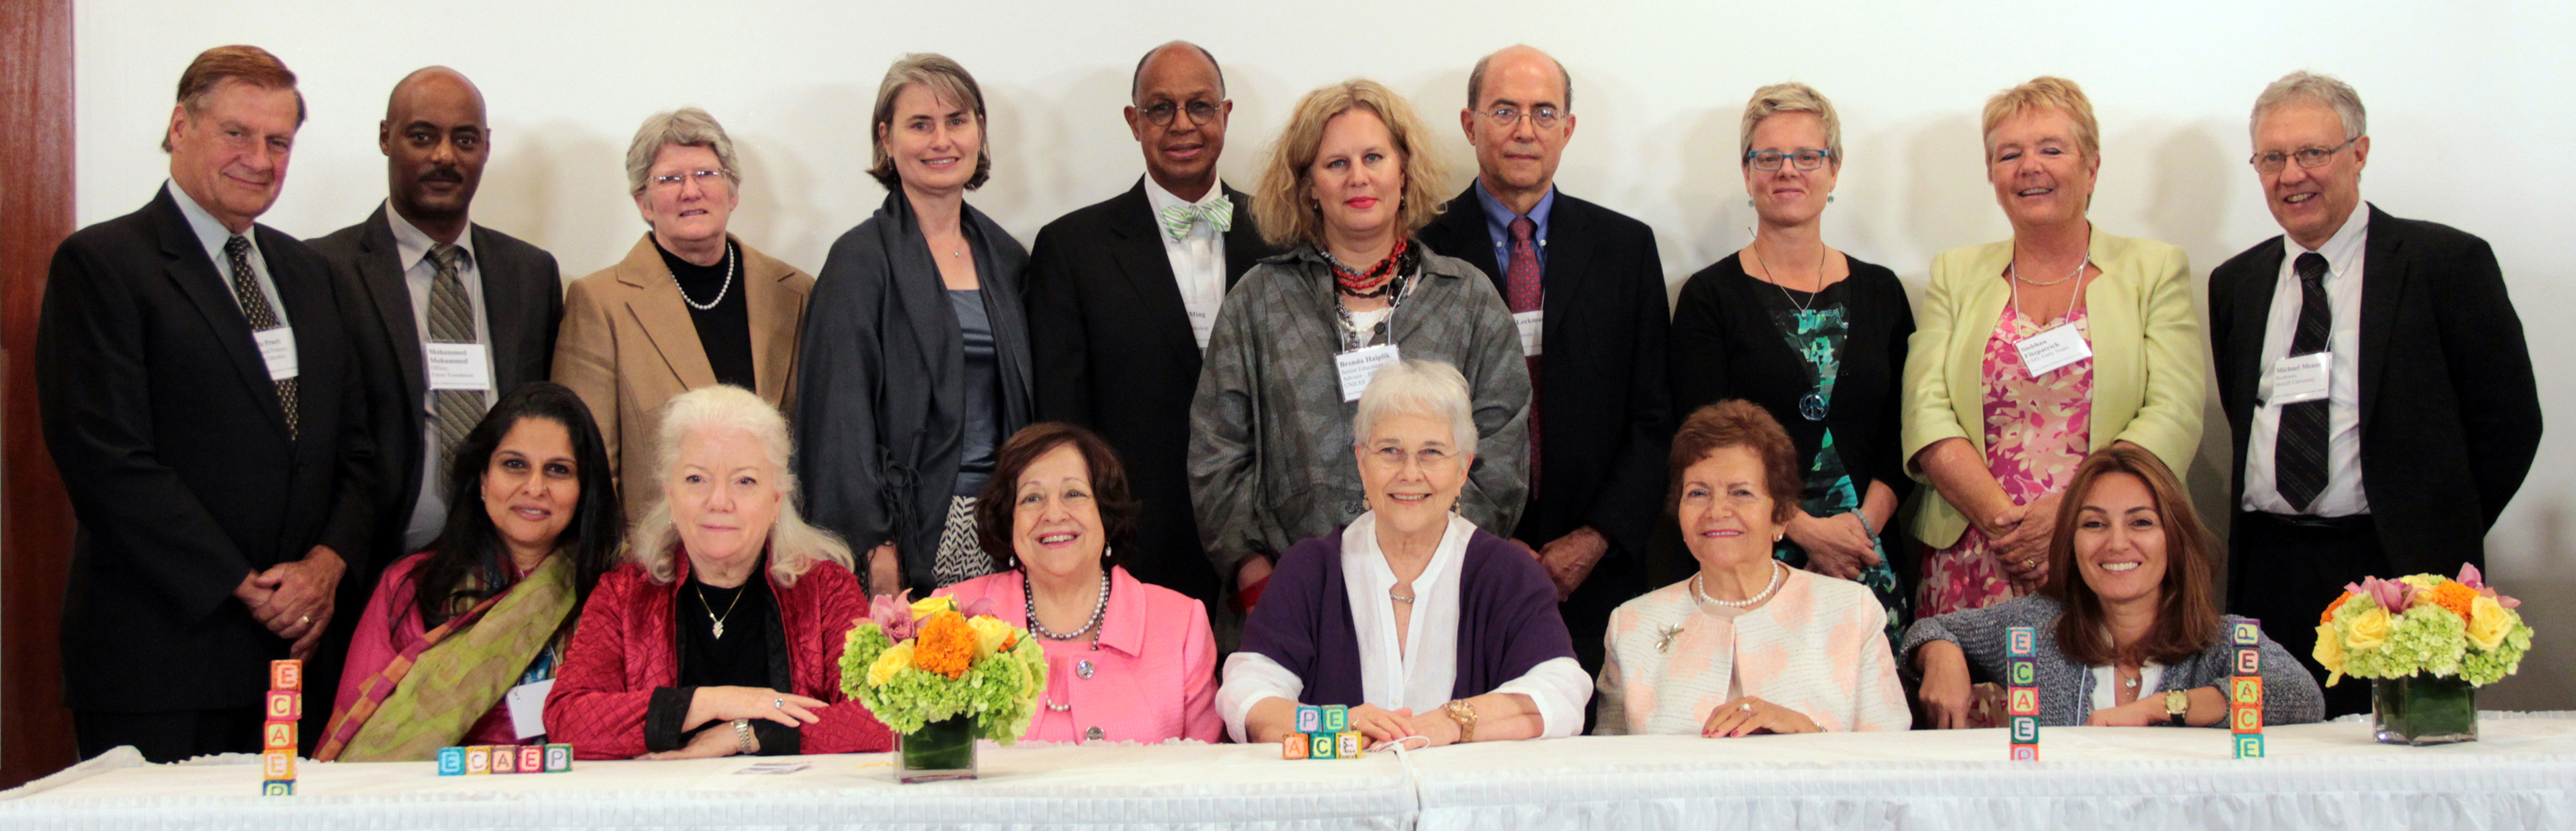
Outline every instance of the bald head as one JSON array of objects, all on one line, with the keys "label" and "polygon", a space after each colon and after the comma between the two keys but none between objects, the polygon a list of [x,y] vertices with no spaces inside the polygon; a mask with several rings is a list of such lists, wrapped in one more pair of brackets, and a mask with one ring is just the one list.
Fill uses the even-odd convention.
[{"label": "bald head", "polygon": [[484,98],[472,82],[451,68],[435,66],[414,71],[399,82],[389,97],[386,118],[380,123],[379,146],[389,159],[390,201],[398,214],[438,241],[452,243],[467,225],[467,213],[489,151]]},{"label": "bald head", "polygon": [[1159,65],[1166,61],[1179,61],[1184,63],[1169,69],[1184,72],[1205,72],[1213,77],[1216,94],[1219,98],[1224,98],[1224,84],[1221,67],[1206,49],[1188,41],[1176,40],[1155,47],[1141,58],[1131,77],[1131,101],[1137,100],[1143,91],[1144,81],[1149,71],[1165,69]]},{"label": "bald head", "polygon": [[1554,104],[1564,111],[1571,110],[1571,75],[1551,56],[1531,46],[1514,45],[1485,56],[1476,63],[1470,74],[1468,90],[1468,108],[1484,110],[1488,74],[1519,71],[1552,73],[1555,77]]}]

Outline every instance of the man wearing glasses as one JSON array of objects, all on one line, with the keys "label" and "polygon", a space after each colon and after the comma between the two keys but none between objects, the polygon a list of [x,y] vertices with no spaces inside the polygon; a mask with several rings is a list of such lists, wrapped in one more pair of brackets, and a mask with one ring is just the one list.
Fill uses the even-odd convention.
[{"label": "man wearing glasses", "polygon": [[1665,284],[1652,231],[1635,219],[1556,191],[1552,180],[1566,143],[1575,132],[1570,75],[1555,59],[1532,47],[1514,46],[1481,58],[1469,75],[1468,104],[1459,119],[1478,159],[1478,179],[1421,233],[1421,241],[1440,253],[1464,259],[1489,275],[1518,322],[1534,392],[1531,410],[1531,500],[1510,536],[1536,555],[1556,585],[1578,658],[1587,672],[1598,673],[1608,613],[1649,587],[1643,554],[1664,493],[1664,457],[1672,428],[1665,379],[1665,352],[1669,318]]},{"label": "man wearing glasses", "polygon": [[[2210,279],[2211,336],[2223,408],[2233,430],[2236,478],[2228,611],[2262,620],[2268,633],[2324,678],[2311,654],[2318,615],[2349,584],[2367,575],[2453,574],[2462,563],[2483,563],[2483,538],[2527,474],[2541,435],[2541,416],[2530,357],[2495,256],[2485,241],[2447,226],[2393,217],[2361,201],[2358,184],[2371,149],[2359,95],[2341,80],[2302,71],[2277,80],[2259,96],[2252,115],[2253,157],[2267,206],[2284,232],[2217,266]],[[2343,684],[2326,690],[2328,716],[2369,711],[2367,685]]]},{"label": "man wearing glasses", "polygon": [[[1121,553],[1126,567],[1140,580],[1182,592],[1218,608],[1219,580],[1200,548],[1186,472],[1189,410],[1201,371],[1202,354],[1226,291],[1257,261],[1276,252],[1261,239],[1250,217],[1250,198],[1220,181],[1217,171],[1231,109],[1221,70],[1209,52],[1191,43],[1176,41],[1150,50],[1135,67],[1125,121],[1143,151],[1146,173],[1135,187],[1109,200],[1073,211],[1040,229],[1031,256],[1027,299],[1038,418],[1084,425],[1103,435],[1125,461],[1133,494],[1140,502],[1134,550]],[[1223,644],[1232,644],[1234,616],[1212,615]],[[1267,574],[1223,575],[1228,585],[1254,585]]]}]

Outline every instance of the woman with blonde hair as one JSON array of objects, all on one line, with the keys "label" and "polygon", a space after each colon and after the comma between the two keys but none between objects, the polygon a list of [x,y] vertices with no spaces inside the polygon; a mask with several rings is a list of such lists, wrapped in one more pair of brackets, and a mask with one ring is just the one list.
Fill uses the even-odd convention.
[{"label": "woman with blonde hair", "polygon": [[783,755],[879,751],[892,745],[888,729],[841,690],[838,660],[852,622],[867,615],[868,599],[851,570],[851,550],[834,535],[804,523],[794,507],[798,481],[789,468],[790,440],[785,419],[762,399],[738,387],[719,384],[672,398],[659,424],[659,495],[630,535],[629,561],[601,579],[591,595],[544,709],[548,735],[586,759],[695,758],[741,754]]},{"label": "woman with blonde hair", "polygon": [[1279,555],[1295,542],[1331,533],[1361,515],[1365,498],[1350,449],[1353,408],[1374,370],[1398,359],[1444,361],[1463,373],[1471,392],[1476,465],[1457,500],[1458,513],[1482,529],[1514,528],[1527,494],[1529,377],[1508,307],[1473,265],[1428,251],[1413,238],[1440,210],[1444,173],[1430,133],[1403,99],[1375,81],[1353,80],[1316,90],[1302,97],[1274,147],[1254,198],[1253,212],[1268,240],[1291,251],[1255,265],[1231,291],[1216,321],[1192,408],[1189,471],[1198,527],[1219,576],[1237,591],[1237,607],[1249,607]]}]

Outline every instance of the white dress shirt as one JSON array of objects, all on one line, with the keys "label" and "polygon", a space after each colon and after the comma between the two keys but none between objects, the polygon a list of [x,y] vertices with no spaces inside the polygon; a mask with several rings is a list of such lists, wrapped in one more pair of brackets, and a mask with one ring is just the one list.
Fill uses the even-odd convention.
[{"label": "white dress shirt", "polygon": [[[1477,526],[1455,514],[1422,574],[1413,581],[1412,616],[1400,644],[1388,595],[1397,581],[1376,542],[1373,511],[1362,515],[1343,530],[1341,566],[1357,639],[1365,702],[1389,710],[1409,708],[1417,715],[1437,714],[1455,693],[1462,577],[1466,546]],[[1536,705],[1543,722],[1541,738],[1572,736],[1581,728],[1593,681],[1572,657],[1559,657],[1542,662],[1490,692],[1526,694]],[[1228,658],[1216,706],[1236,742],[1248,741],[1245,720],[1254,705],[1273,697],[1302,702],[1303,681],[1295,674],[1259,652],[1239,651]]]},{"label": "white dress shirt", "polygon": [[[404,553],[415,552],[432,543],[444,526],[449,506],[445,500],[443,460],[437,458],[440,425],[435,406],[436,392],[425,387],[422,400],[424,435],[419,496],[404,532]],[[401,216],[388,202],[384,211],[397,246],[398,261],[403,270],[418,339],[425,346],[429,341],[428,307],[438,266],[426,257],[436,241]],[[495,378],[491,364],[489,316],[469,225],[454,244],[460,251],[458,274],[471,305],[477,343],[485,345],[486,376]],[[488,411],[496,391],[484,391],[484,409]]]},{"label": "white dress shirt", "polygon": [[1203,353],[1208,344],[1215,318],[1226,293],[1226,251],[1223,236],[1207,222],[1194,222],[1185,237],[1176,240],[1164,229],[1162,213],[1167,207],[1205,204],[1222,196],[1225,190],[1221,182],[1195,203],[1169,193],[1148,174],[1143,181],[1157,235],[1163,244],[1199,347]]},{"label": "white dress shirt", "polygon": [[[2097,713],[2109,710],[2119,706],[2116,700],[2118,681],[2112,665],[2091,667],[2094,683],[2090,699],[2090,711]],[[2143,699],[2158,692],[2164,666],[2154,662],[2145,662],[2140,667],[2139,687],[2136,698]]]},{"label": "white dress shirt", "polygon": [[[240,299],[233,281],[232,266],[224,248],[234,234],[173,182],[166,182],[165,186],[180,208],[192,230],[207,252],[220,282],[239,305]],[[295,347],[287,308],[282,304],[255,234],[246,232],[241,235],[249,244],[248,260],[256,282],[281,326],[289,328],[286,344],[290,350]]]},{"label": "white dress shirt", "polygon": [[2272,402],[2272,367],[2289,353],[2303,302],[2303,289],[2295,268],[2298,257],[2311,251],[2284,234],[2285,257],[2276,284],[2258,367],[2257,407],[2252,414],[2246,453],[2242,507],[2249,511],[2334,517],[2369,513],[2369,506],[2362,485],[2358,416],[2359,330],[2370,206],[2364,203],[2317,252],[2327,260],[2329,269],[2322,281],[2331,305],[2329,379],[2328,467],[2325,486],[2306,511],[2292,506],[2277,490],[2274,466],[2282,405]]}]

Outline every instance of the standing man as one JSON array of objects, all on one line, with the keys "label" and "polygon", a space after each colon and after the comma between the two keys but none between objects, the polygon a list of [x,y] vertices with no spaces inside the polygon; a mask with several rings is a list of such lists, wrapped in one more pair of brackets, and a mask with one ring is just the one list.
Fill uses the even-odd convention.
[{"label": "standing man", "polygon": [[[468,211],[491,150],[484,100],[470,80],[445,66],[414,71],[395,86],[379,129],[379,147],[389,160],[390,198],[364,221],[308,243],[329,262],[359,364],[380,488],[368,558],[352,558],[340,600],[354,610],[367,600],[383,567],[432,543],[448,516],[447,462],[452,449],[500,395],[524,382],[547,379],[563,297],[558,267],[553,255],[515,238],[469,222]],[[310,675],[335,679],[357,614],[337,620]],[[312,707],[304,734],[318,739],[330,713]]]},{"label": "standing man", "polygon": [[1665,492],[1665,458],[1671,426],[1664,362],[1670,312],[1653,232],[1637,220],[1557,191],[1552,182],[1565,145],[1575,131],[1569,73],[1549,55],[1527,46],[1513,46],[1481,59],[1469,75],[1468,104],[1459,117],[1478,161],[1478,179],[1420,234],[1422,241],[1440,253],[1464,259],[1490,276],[1519,323],[1534,392],[1531,409],[1531,502],[1510,536],[1532,550],[1555,582],[1578,656],[1587,672],[1599,672],[1604,629],[1613,608],[1647,590],[1644,553]]},{"label": "standing man", "polygon": [[[1039,420],[1077,423],[1099,432],[1124,459],[1133,494],[1141,503],[1134,543],[1119,556],[1135,577],[1216,605],[1220,582],[1201,550],[1186,473],[1189,414],[1209,333],[1226,292],[1258,260],[1274,253],[1251,222],[1248,196],[1222,184],[1216,171],[1231,110],[1221,70],[1210,52],[1179,40],[1149,51],[1136,67],[1124,119],[1143,150],[1147,174],[1124,194],[1067,214],[1040,230],[1030,257],[1028,308]],[[1268,574],[1266,560],[1226,580],[1233,586],[1255,585]],[[1228,632],[1231,616],[1213,615]]]},{"label": "standing man", "polygon": [[[2359,95],[2336,78],[2296,71],[2263,91],[2252,113],[2253,157],[2269,209],[2284,232],[2217,266],[2210,279],[2211,332],[2221,397],[2232,430],[2236,480],[2228,611],[2260,619],[2267,633],[2324,678],[2312,655],[2317,618],[2350,581],[2418,573],[2455,574],[2462,563],[2483,563],[2483,538],[2528,473],[2543,429],[2532,365],[2496,259],[2485,241],[2447,226],[2391,216],[2362,201],[2358,184],[2371,148]],[[2370,710],[2367,685],[2343,683],[2326,691],[2329,716]]]},{"label": "standing man", "polygon": [[[270,659],[309,657],[335,613],[335,591],[368,544],[375,498],[372,456],[357,377],[326,263],[294,238],[252,222],[278,198],[304,108],[294,74],[265,49],[229,45],[201,53],[184,72],[164,139],[171,179],[142,210],[76,231],[52,258],[35,360],[44,433],[79,520],[62,633],[66,697],[83,757],[131,744],[156,763],[216,752],[258,750]],[[307,675],[308,688],[328,690],[330,681]]]}]

